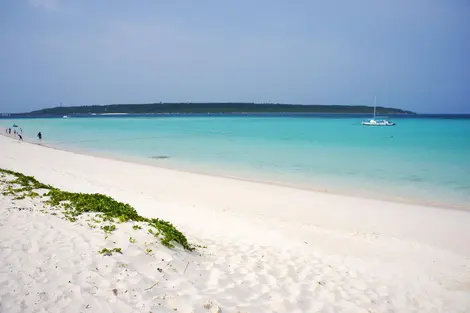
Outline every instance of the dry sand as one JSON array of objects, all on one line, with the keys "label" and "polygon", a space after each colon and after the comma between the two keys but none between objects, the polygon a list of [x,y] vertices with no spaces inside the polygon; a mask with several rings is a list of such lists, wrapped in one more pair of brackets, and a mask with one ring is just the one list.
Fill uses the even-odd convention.
[{"label": "dry sand", "polygon": [[[184,172],[72,153],[20,142],[0,135],[0,167],[34,176],[40,181],[68,191],[102,193],[133,205],[141,215],[169,220],[185,233],[191,242],[206,246],[194,252],[165,248],[144,230],[134,230],[131,224],[118,224],[118,229],[106,239],[102,230],[91,222],[92,216],[83,216],[73,224],[38,199],[14,200],[12,196],[0,196],[0,312],[290,312],[470,312],[470,212],[403,204],[326,194],[278,186]],[[97,252],[103,248],[122,247],[123,253],[105,257]],[[136,243],[129,242],[129,237],[136,238]]]}]

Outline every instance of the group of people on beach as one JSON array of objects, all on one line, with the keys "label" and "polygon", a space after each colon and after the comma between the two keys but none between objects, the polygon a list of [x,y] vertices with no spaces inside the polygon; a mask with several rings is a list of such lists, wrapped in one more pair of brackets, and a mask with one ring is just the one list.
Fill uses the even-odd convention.
[{"label": "group of people on beach", "polygon": [[[12,127],[16,127],[20,130],[13,129],[13,136],[17,137],[19,141],[23,141],[23,135],[22,137],[23,132],[22,128],[18,128],[17,124]],[[5,133],[10,136],[12,135],[12,129],[10,128],[5,128]],[[40,131],[37,135],[38,139],[41,140],[42,140],[42,134]]]},{"label": "group of people on beach", "polygon": [[[21,128],[19,128],[18,132],[15,128],[13,131],[13,135],[19,139],[21,142],[23,139],[22,134],[23,132]],[[10,128],[6,128],[5,131],[7,134],[11,136],[12,133],[12,129]]]}]

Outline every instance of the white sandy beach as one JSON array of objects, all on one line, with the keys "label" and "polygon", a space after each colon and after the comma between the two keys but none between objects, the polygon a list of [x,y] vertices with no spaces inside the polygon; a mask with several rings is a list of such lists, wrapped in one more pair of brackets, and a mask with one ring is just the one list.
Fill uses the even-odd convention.
[{"label": "white sandy beach", "polygon": [[[106,239],[101,229],[89,227],[86,215],[73,223],[61,218],[39,199],[14,200],[12,196],[0,196],[0,312],[240,312],[244,312],[470,312],[470,211],[420,206],[356,198],[178,171],[56,150],[0,136],[0,167],[36,177],[40,181],[68,191],[105,194],[134,206],[141,215],[162,218],[175,224],[193,243],[206,246],[193,252],[163,247],[144,231],[136,231],[128,224],[119,224],[117,230]],[[98,253],[103,247],[121,246],[123,254],[104,256]],[[136,243],[129,242],[129,237],[136,238]]]}]

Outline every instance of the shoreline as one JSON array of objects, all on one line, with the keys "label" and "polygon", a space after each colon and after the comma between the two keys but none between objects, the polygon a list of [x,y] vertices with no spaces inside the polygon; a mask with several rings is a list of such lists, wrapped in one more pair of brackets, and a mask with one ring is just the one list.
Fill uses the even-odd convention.
[{"label": "shoreline", "polygon": [[[463,214],[470,217],[470,211],[438,206],[433,206],[390,201],[352,196],[291,187],[278,184],[252,181],[228,177],[210,175],[168,168],[116,158],[103,157],[102,155],[84,154],[58,148],[27,142],[20,142],[16,139],[0,136],[0,144],[3,144],[2,139],[12,140],[14,144],[26,144],[25,149],[33,148],[54,158],[58,157],[57,153],[66,160],[64,164],[66,169],[71,170],[71,163],[72,159],[79,163],[84,175],[93,172],[86,164],[90,162],[103,165],[111,165],[102,179],[118,175],[113,172],[121,168],[126,168],[130,175],[138,179],[140,178],[131,172],[136,170],[147,178],[150,172],[158,176],[165,177],[168,183],[157,181],[159,189],[165,194],[172,194],[164,201],[172,201],[172,197],[181,197],[193,188],[190,183],[201,183],[204,193],[191,193],[200,203],[214,208],[221,207],[227,207],[227,201],[233,201],[245,213],[252,213],[253,196],[259,206],[254,212],[269,217],[268,211],[274,206],[278,207],[282,204],[288,206],[292,198],[299,197],[301,204],[295,212],[306,217],[308,222],[316,219],[312,217],[321,218],[330,227],[336,228],[341,224],[340,228],[345,227],[333,216],[325,215],[318,205],[324,205],[331,202],[339,215],[345,215],[353,219],[345,224],[353,227],[358,224],[361,216],[352,216],[348,206],[356,208],[362,207],[363,213],[379,219],[381,223],[368,225],[375,230],[380,229],[380,224],[387,229],[388,220],[379,214],[383,213],[390,214],[397,216],[401,213],[405,214],[409,211],[418,215],[428,213],[448,212],[454,214]],[[215,198],[211,192],[211,188],[218,188],[222,193]],[[283,212],[282,217],[290,219],[292,212]],[[47,166],[57,166],[54,162],[47,161]],[[295,218],[294,222],[303,222],[303,219]],[[192,203],[193,199],[189,197],[187,202]],[[239,199],[237,194],[243,195],[243,199]],[[414,233],[414,227],[407,230]],[[262,190],[260,195],[254,190]],[[149,186],[140,186],[148,190]],[[436,224],[435,228],[438,229],[438,220]],[[279,219],[279,213],[274,216]],[[420,238],[425,239],[424,233]],[[116,195],[118,200],[120,195]]]},{"label": "shoreline", "polygon": [[[236,170],[226,171],[221,170],[215,166],[206,165],[199,164],[195,166],[188,166],[189,162],[176,164],[172,162],[165,164],[150,157],[146,158],[142,157],[96,151],[89,150],[81,148],[73,149],[69,149],[57,146],[52,143],[44,143],[28,140],[24,140],[25,143],[39,146],[51,149],[83,155],[97,157],[129,163],[150,166],[157,168],[171,170],[184,173],[190,173],[236,180],[246,182],[265,184],[282,187],[333,195],[395,203],[415,205],[444,209],[448,209],[464,211],[470,211],[470,206],[463,204],[451,203],[444,201],[426,201],[425,198],[410,198],[408,197],[382,193],[379,195],[373,191],[367,193],[363,192],[363,188],[351,188],[342,186],[341,188],[325,188],[316,183],[304,182],[294,179],[290,181],[280,181],[273,178],[269,178],[270,174],[259,172],[254,175],[248,175],[249,170],[245,168],[240,169],[245,175],[238,175],[232,174]],[[2,136],[16,140],[13,136],[8,136],[1,134]]]},{"label": "shoreline", "polygon": [[[170,249],[152,241],[146,229],[136,230],[131,223],[115,223],[116,229],[108,234],[94,216],[66,220],[60,218],[39,198],[16,198],[3,194],[0,198],[0,235],[2,239],[0,253],[0,302],[2,307],[13,312],[28,311],[38,312],[87,311],[91,313],[114,312],[193,312],[197,313],[340,312],[451,312],[466,313],[470,308],[470,251],[467,246],[470,239],[470,212],[363,199],[178,171],[65,151],[24,143],[0,135],[0,167],[35,177],[39,182],[73,193],[103,194],[130,205],[142,216],[167,220],[184,233],[190,242],[207,247],[192,253],[176,248]],[[116,251],[120,253],[102,255],[104,251]]]}]

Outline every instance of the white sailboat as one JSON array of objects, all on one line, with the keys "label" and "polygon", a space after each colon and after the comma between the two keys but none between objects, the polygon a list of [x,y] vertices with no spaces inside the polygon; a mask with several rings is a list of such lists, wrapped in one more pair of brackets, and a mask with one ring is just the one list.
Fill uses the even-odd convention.
[{"label": "white sailboat", "polygon": [[362,125],[367,126],[395,126],[395,122],[391,122],[385,119],[381,120],[376,120],[376,97],[374,97],[374,115],[373,119],[367,120],[362,122]]},{"label": "white sailboat", "polygon": [[[69,116],[65,115],[61,118],[65,118],[63,119],[69,118],[67,117]],[[62,109],[62,102],[60,102],[60,106]]]}]

